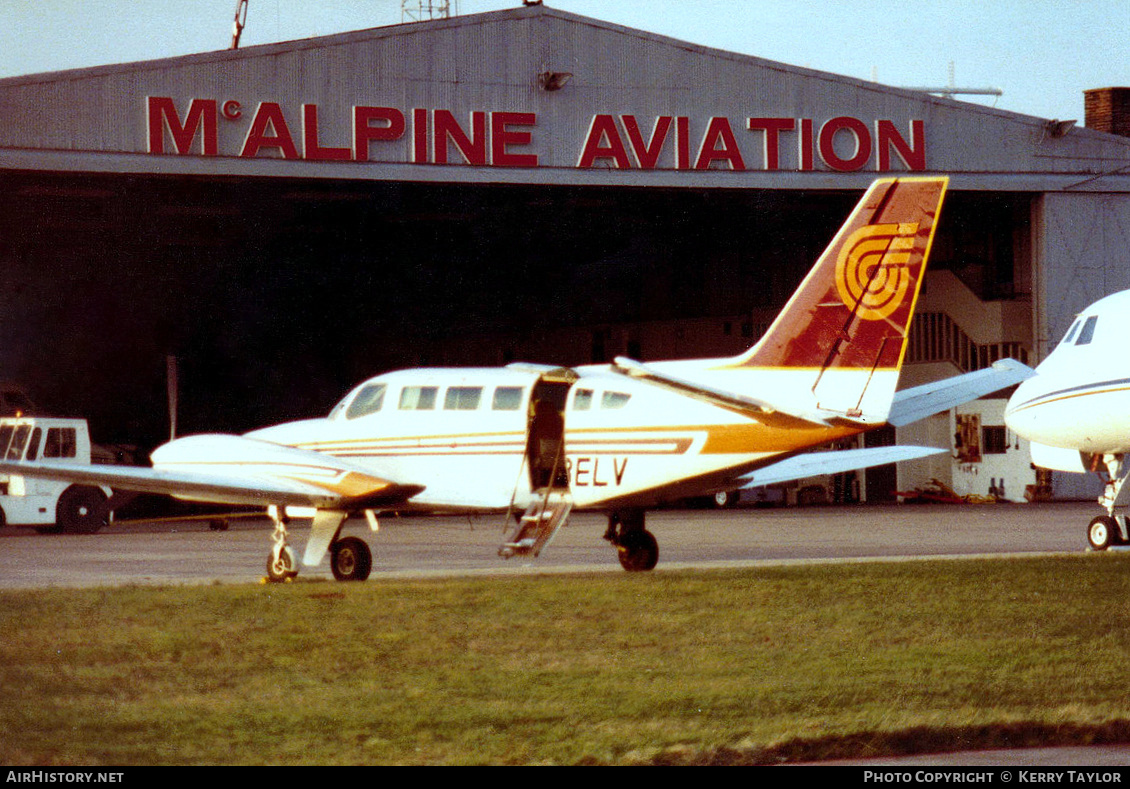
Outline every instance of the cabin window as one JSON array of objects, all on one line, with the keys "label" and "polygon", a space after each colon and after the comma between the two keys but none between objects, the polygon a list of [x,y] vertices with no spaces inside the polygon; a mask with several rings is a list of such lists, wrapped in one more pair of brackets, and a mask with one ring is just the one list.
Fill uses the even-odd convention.
[{"label": "cabin window", "polygon": [[1087,345],[1092,341],[1097,322],[1097,316],[1091,316],[1086,319],[1079,333],[1078,338],[1075,343],[1077,345]]},{"label": "cabin window", "polygon": [[591,410],[593,395],[593,390],[589,389],[577,389],[574,396],[573,406],[574,410]]},{"label": "cabin window", "polygon": [[74,428],[49,428],[47,434],[47,438],[45,442],[43,456],[47,458],[71,458],[76,457],[76,432]]},{"label": "cabin window", "polygon": [[446,390],[444,405],[444,410],[476,410],[480,403],[482,392],[482,387],[450,387]]},{"label": "cabin window", "polygon": [[353,419],[373,413],[381,409],[387,385],[382,384],[371,384],[364,386],[350,404],[345,414],[348,419]]},{"label": "cabin window", "polygon": [[399,406],[400,410],[431,410],[435,408],[437,392],[437,386],[407,386],[401,392]]},{"label": "cabin window", "polygon": [[492,410],[515,411],[520,409],[524,393],[524,388],[520,387],[497,387],[494,392],[492,403]]},{"label": "cabin window", "polygon": [[605,391],[602,396],[601,405],[601,409],[619,409],[624,407],[630,399],[630,395],[625,393],[609,391]]}]

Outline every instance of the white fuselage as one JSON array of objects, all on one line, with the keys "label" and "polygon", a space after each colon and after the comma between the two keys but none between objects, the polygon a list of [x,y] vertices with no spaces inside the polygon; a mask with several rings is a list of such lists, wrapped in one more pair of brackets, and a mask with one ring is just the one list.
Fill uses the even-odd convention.
[{"label": "white fuselage", "polygon": [[1130,356],[1126,355],[1124,323],[1130,311],[1130,291],[1123,291],[1097,301],[1081,313],[1055,350],[1037,368],[1037,374],[1020,385],[1008,403],[1005,418],[1010,429],[1032,442],[1049,447],[1095,454],[1122,453],[1130,450]]},{"label": "white fuselage", "polygon": [[[453,368],[398,371],[370,379],[353,390],[328,417],[289,423],[250,432],[244,438],[328,455],[383,478],[418,481],[425,489],[409,501],[407,509],[498,509],[527,506],[538,486],[531,478],[528,455],[534,399],[544,394],[542,372],[508,368]],[[860,431],[800,424],[784,419],[767,419],[770,425],[735,409],[724,408],[617,373],[604,365],[576,368],[556,392],[564,422],[564,473],[576,508],[595,507],[618,502],[652,503],[724,488],[733,478],[771,459]],[[183,454],[175,441],[153,454],[155,467],[186,467],[194,461],[186,452],[206,453],[209,448],[203,441],[195,449],[185,438]],[[742,372],[752,380],[761,375],[756,371]]]}]

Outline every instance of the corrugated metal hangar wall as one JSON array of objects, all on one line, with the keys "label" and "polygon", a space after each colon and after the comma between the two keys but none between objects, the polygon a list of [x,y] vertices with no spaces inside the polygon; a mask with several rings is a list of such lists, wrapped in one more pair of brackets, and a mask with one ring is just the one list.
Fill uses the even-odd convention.
[{"label": "corrugated metal hangar wall", "polygon": [[578,363],[631,351],[644,358],[737,351],[754,340],[761,322],[783,302],[859,193],[879,173],[945,173],[952,177],[908,382],[946,375],[1010,352],[1038,360],[1076,311],[1098,295],[1129,285],[1130,177],[1125,172],[1130,140],[1120,135],[729,53],[536,6],[248,49],[0,80],[0,258],[9,277],[0,290],[0,378],[25,380],[38,398],[91,418],[97,431],[142,444],[160,439],[166,353],[181,357],[185,429],[241,429],[325,409],[358,378],[397,364],[529,360]]}]

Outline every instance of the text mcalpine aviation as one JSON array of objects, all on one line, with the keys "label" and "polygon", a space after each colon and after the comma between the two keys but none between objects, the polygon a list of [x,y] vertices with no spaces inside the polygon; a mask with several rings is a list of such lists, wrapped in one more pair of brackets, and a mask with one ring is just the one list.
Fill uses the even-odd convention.
[{"label": "text mcalpine aviation", "polygon": [[[279,102],[259,101],[253,111],[239,101],[194,98],[182,112],[171,97],[149,96],[146,101],[148,153],[337,162],[379,162],[537,168],[542,164],[535,149],[539,117],[534,111],[472,111],[462,120],[446,109],[352,106],[347,117],[326,117],[317,103],[302,104],[300,109],[285,109]],[[813,118],[749,117],[738,120],[718,115],[704,120],[664,115],[649,119],[630,114],[595,114],[579,144],[576,169],[813,171],[822,167],[843,172],[872,168],[882,172],[893,170],[926,171],[925,121],[913,118],[906,124],[906,136],[893,119],[874,119],[872,123],[844,114],[817,123]]]}]

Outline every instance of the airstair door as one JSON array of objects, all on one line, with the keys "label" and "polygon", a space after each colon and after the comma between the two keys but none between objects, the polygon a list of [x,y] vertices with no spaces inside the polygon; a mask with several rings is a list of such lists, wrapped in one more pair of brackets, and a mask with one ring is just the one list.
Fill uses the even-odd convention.
[{"label": "airstair door", "polygon": [[568,490],[568,476],[565,460],[565,404],[573,381],[559,381],[543,378],[535,385],[531,400],[531,413],[529,418],[526,451],[532,491],[540,491],[545,489]]},{"label": "airstair door", "polygon": [[499,555],[508,558],[515,556],[536,556],[549,543],[566,520],[573,506],[565,454],[565,407],[568,395],[576,376],[571,370],[567,375],[542,377],[534,387],[528,424],[526,456],[533,495],[525,512],[520,516],[513,532],[499,550]]}]

